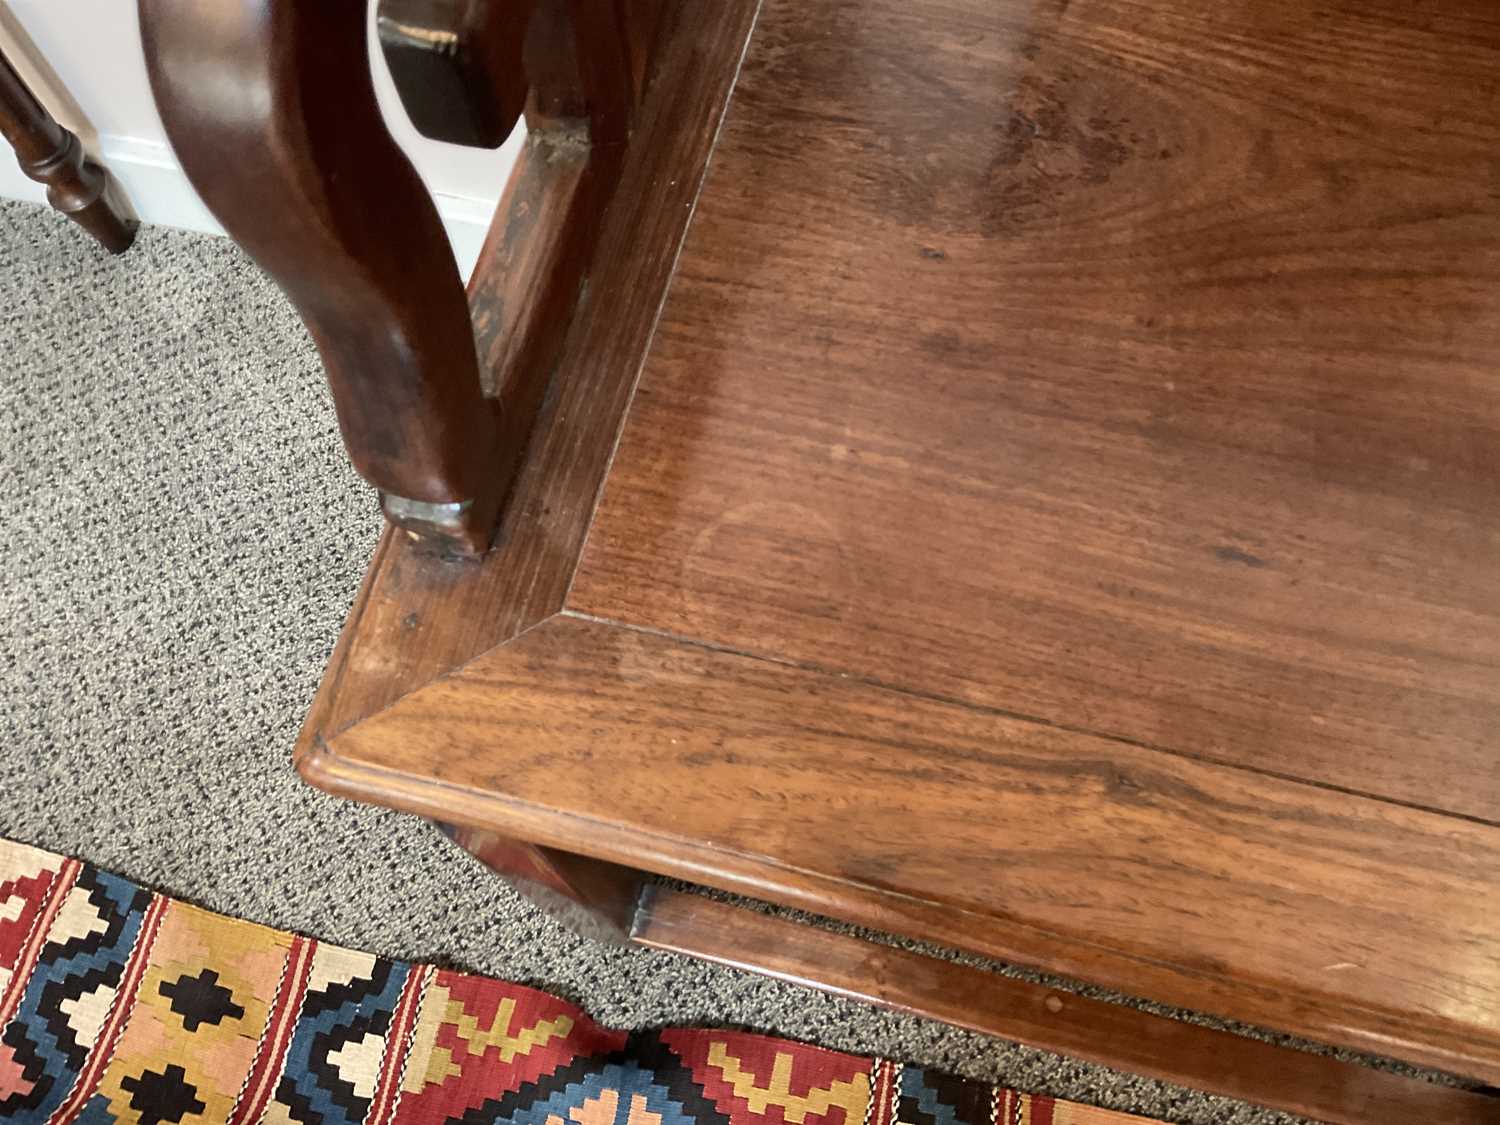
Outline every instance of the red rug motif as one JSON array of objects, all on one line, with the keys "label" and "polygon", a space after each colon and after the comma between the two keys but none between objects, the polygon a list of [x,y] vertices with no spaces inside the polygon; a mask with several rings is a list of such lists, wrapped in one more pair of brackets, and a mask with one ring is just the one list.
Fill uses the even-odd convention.
[{"label": "red rug motif", "polygon": [[377,957],[200,910],[80,862],[0,840],[0,1121],[56,1125],[235,1123],[270,1125],[783,1125],[1114,1125],[1138,1118],[953,1078],[912,1066],[737,1032],[677,1029],[628,1034],[599,1027],[577,1008],[540,991],[492,979]]}]

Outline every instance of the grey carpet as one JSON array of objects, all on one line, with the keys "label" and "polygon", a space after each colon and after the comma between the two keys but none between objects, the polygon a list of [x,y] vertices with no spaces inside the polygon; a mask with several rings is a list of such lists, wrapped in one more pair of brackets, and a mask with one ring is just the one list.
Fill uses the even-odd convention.
[{"label": "grey carpet", "polygon": [[301,784],[290,769],[289,750],[380,529],[374,497],[345,463],[314,347],[280,293],[230,241],[147,228],[127,256],[111,260],[65,220],[40,207],[0,203],[0,347],[0,522],[6,537],[0,573],[0,834],[81,858],[209,908],[389,956],[429,960],[537,985],[566,995],[612,1026],[695,1024],[748,1027],[840,1049],[904,1059],[1031,1090],[1184,1122],[1279,1122],[1290,1118],[671,955],[590,945],[537,914],[422,821],[328,798]]}]

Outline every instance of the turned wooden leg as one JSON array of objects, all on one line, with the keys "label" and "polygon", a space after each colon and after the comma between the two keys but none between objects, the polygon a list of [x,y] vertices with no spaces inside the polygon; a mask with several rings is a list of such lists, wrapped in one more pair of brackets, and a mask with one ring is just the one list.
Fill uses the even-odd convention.
[{"label": "turned wooden leg", "polygon": [[143,37],[152,85],[172,142],[193,184],[228,231],[287,292],[319,346],[349,454],[360,473],[381,491],[390,520],[447,552],[473,555],[486,550],[508,483],[499,473],[497,407],[482,391],[465,291],[434,206],[413,168],[389,135],[377,107],[366,46],[365,0],[140,0]]},{"label": "turned wooden leg", "polygon": [[516,888],[523,895],[585,936],[609,942],[624,942],[630,938],[642,892],[648,877],[643,873],[609,863],[513,840],[492,832],[443,825],[445,833]]},{"label": "turned wooden leg", "polygon": [[45,185],[51,206],[77,223],[113,254],[123,253],[133,242],[137,224],[117,207],[110,195],[108,174],[101,166],[86,156],[78,137],[57,122],[26,85],[4,55],[0,53],[0,132],[14,149],[21,169],[30,178]]}]

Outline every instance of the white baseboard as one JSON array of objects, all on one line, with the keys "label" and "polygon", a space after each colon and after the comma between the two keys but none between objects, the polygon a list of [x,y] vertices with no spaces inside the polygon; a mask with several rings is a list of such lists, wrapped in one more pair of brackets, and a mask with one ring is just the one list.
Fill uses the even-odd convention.
[{"label": "white baseboard", "polygon": [[[220,235],[225,233],[195,193],[169,146],[162,142],[106,135],[89,147],[110,170],[122,188],[142,222]],[[463,277],[468,278],[478,257],[498,199],[483,200],[435,192],[433,198],[447,232]],[[45,202],[45,188],[23,176],[15,162],[0,159],[0,197]]]}]

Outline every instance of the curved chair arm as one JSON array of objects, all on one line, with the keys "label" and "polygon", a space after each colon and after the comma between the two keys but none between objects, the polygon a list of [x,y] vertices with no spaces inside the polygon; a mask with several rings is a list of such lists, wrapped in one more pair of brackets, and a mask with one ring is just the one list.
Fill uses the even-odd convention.
[{"label": "curved chair arm", "polygon": [[152,86],[171,140],[192,182],[225,228],[286,291],[307,325],[324,360],[346,446],[358,471],[385,494],[388,517],[456,553],[477,554],[486,549],[505,483],[496,471],[497,409],[482,389],[466,295],[435,207],[413,168],[389,135],[377,106],[366,44],[366,0],[139,0],[143,37]]}]

